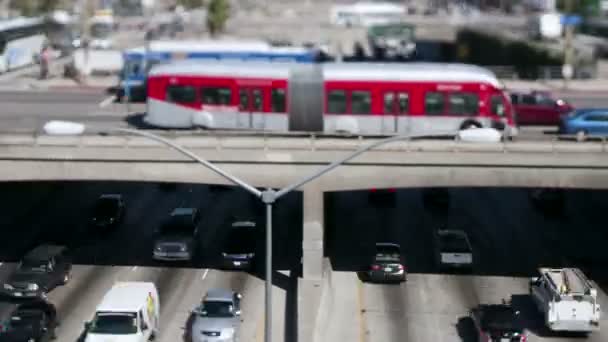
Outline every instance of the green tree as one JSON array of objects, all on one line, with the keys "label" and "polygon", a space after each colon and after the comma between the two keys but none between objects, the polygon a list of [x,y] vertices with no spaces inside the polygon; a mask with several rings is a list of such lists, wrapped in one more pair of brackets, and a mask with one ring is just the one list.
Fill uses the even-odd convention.
[{"label": "green tree", "polygon": [[177,3],[177,4],[182,6],[187,9],[191,9],[203,7],[205,4],[205,0],[178,0]]},{"label": "green tree", "polygon": [[16,10],[20,11],[22,15],[27,16],[34,16],[47,13],[56,9],[59,5],[61,1],[59,0],[11,0],[10,4],[10,8]]},{"label": "green tree", "polygon": [[210,0],[210,1],[207,7],[207,28],[210,34],[214,36],[224,31],[225,25],[229,17],[230,13],[230,6],[227,0]]}]

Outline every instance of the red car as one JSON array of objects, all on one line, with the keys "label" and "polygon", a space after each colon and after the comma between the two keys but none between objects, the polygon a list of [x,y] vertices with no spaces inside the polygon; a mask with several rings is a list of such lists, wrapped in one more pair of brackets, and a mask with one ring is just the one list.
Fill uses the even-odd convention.
[{"label": "red car", "polygon": [[511,100],[516,113],[516,120],[519,125],[558,125],[560,120],[560,116],[575,109],[565,100],[553,97],[549,92],[537,91],[533,91],[528,93],[511,92]]}]

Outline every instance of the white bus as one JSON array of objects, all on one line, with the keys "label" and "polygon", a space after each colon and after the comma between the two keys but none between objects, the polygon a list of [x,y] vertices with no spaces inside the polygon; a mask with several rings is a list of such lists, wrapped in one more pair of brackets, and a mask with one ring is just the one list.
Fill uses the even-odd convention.
[{"label": "white bus", "polygon": [[0,21],[0,73],[2,73],[35,63],[47,39],[45,33],[45,21],[41,18],[16,18],[10,20]]},{"label": "white bus", "polygon": [[388,2],[360,2],[350,5],[333,5],[330,11],[330,21],[333,25],[350,27],[351,26],[359,26],[368,27],[372,25],[379,25],[395,23],[403,20],[406,10],[404,6]]}]

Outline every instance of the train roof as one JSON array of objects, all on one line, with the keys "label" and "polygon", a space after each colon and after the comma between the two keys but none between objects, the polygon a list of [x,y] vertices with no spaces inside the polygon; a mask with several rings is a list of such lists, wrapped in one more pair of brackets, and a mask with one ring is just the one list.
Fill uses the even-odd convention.
[{"label": "train roof", "polygon": [[[414,63],[328,63],[320,65],[326,80],[339,81],[396,81],[447,82],[459,82],[486,83],[498,88],[502,88],[501,83],[490,70],[478,66],[463,64],[435,63],[412,62]],[[291,70],[304,66],[292,63],[264,62],[208,61],[185,60],[159,65],[151,70],[150,76],[167,75],[192,75],[203,75],[220,77],[235,76],[246,78],[288,79]]]}]

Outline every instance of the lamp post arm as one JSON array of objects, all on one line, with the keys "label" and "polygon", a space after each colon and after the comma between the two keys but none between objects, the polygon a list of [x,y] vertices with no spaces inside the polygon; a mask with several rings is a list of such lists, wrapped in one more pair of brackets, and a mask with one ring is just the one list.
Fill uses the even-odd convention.
[{"label": "lamp post arm", "polygon": [[440,137],[450,137],[455,135],[459,132],[450,131],[446,131],[435,134],[422,134],[400,135],[387,138],[365,145],[353,152],[325,166],[299,181],[291,185],[289,185],[275,193],[275,200],[296,189],[304,185],[329,172],[339,166],[372,149],[382,145],[397,141],[415,138]]},{"label": "lamp post arm", "polygon": [[210,169],[219,175],[241,187],[259,198],[261,197],[262,192],[245,182],[214,165],[208,161],[200,157],[188,150],[169,140],[155,134],[143,131],[125,128],[111,128],[110,131],[120,132],[144,137],[161,143],[175,150]]}]

